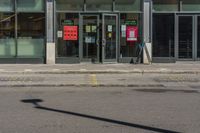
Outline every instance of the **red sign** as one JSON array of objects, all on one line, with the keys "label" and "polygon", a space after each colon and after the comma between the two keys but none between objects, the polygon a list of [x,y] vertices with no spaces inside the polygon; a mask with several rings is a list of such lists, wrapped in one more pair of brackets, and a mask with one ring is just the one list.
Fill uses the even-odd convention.
[{"label": "red sign", "polygon": [[126,29],[127,27],[126,32],[126,40],[129,42],[136,42],[138,39],[138,27],[136,26],[127,26]]},{"label": "red sign", "polygon": [[63,27],[64,33],[63,41],[64,40],[69,40],[67,41],[72,40],[74,40],[72,41],[77,40],[78,40],[78,26],[65,26]]}]

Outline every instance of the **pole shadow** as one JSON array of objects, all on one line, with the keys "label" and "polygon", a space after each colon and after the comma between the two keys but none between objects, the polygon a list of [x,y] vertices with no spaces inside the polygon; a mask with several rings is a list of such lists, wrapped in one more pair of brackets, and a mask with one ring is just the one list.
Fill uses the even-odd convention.
[{"label": "pole shadow", "polygon": [[24,103],[29,103],[34,105],[34,108],[42,110],[54,112],[70,115],[81,117],[89,119],[101,121],[110,123],[115,124],[131,127],[140,129],[152,131],[160,133],[182,133],[180,132],[174,131],[160,128],[152,127],[139,124],[132,123],[116,120],[95,116],[84,114],[68,111],[60,110],[52,108],[45,107],[40,105],[39,102],[43,102],[43,100],[39,99],[25,99],[20,101]]}]

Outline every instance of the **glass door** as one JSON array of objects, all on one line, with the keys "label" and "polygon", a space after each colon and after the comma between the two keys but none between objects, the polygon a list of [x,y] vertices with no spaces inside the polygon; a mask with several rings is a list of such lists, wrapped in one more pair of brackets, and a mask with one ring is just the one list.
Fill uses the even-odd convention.
[{"label": "glass door", "polygon": [[99,15],[82,15],[82,27],[81,31],[82,37],[81,35],[82,41],[82,51],[81,49],[82,59],[80,60],[85,61],[90,61],[94,63],[95,62],[99,62],[99,27]]},{"label": "glass door", "polygon": [[117,46],[118,42],[117,44],[118,37],[117,35],[118,27],[117,29],[118,25],[117,20],[118,20],[117,15],[111,14],[103,14],[102,17],[102,21],[103,19],[102,24],[102,62],[116,62],[117,60],[117,48],[118,50]]},{"label": "glass door", "polygon": [[194,35],[193,16],[179,16],[178,19],[179,17],[178,26],[178,59],[183,59],[190,60],[194,59],[194,38],[193,40]]}]

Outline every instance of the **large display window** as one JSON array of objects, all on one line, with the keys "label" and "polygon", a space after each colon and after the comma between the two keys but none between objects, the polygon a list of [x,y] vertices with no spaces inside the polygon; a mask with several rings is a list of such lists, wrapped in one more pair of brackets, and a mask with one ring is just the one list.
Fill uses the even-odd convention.
[{"label": "large display window", "polygon": [[[57,57],[79,57],[79,40],[78,36],[79,22],[79,15],[76,13],[57,13],[57,22],[58,26],[57,35],[57,44],[58,42],[57,49]],[[69,33],[71,34],[66,34]]]},{"label": "large display window", "polygon": [[[31,61],[27,60],[26,59],[26,58],[31,59],[29,58],[35,59],[40,62],[44,62],[45,51],[44,47],[45,41],[45,21],[44,0],[1,0],[0,3],[0,58],[4,58],[12,61],[7,61],[15,63],[19,61],[29,61],[31,64]],[[15,8],[17,10],[14,10],[14,6]]]},{"label": "large display window", "polygon": [[44,55],[44,46],[45,28],[45,17],[43,13],[19,13],[18,16],[18,27],[17,32],[18,36],[17,40],[18,48],[18,52],[17,50],[18,57],[39,57],[43,57]]},{"label": "large display window", "polygon": [[13,13],[0,13],[0,57],[12,57],[16,56],[15,49],[16,51],[15,38],[14,40],[15,36],[15,14]]},{"label": "large display window", "polygon": [[154,14],[153,17],[153,57],[174,57],[174,26],[175,28],[174,19],[174,14]]},{"label": "large display window", "polygon": [[[120,16],[120,58],[125,57],[135,57],[137,56],[137,52],[139,44],[143,42],[141,42],[142,38],[142,27],[141,29],[142,23],[141,18],[141,14],[127,13],[122,13]],[[134,35],[131,39],[129,33],[133,34]]]}]

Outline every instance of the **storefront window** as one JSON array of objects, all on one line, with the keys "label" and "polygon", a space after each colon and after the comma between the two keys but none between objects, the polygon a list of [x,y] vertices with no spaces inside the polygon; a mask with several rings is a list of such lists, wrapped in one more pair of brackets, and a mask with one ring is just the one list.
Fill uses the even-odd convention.
[{"label": "storefront window", "polygon": [[[57,56],[60,57],[79,57],[79,41],[78,37],[79,21],[79,15],[75,13],[58,13],[57,16],[58,19],[57,20],[58,25],[57,36]],[[73,34],[71,31],[70,33],[68,32],[65,33],[65,32],[69,27],[69,30],[73,31]]]},{"label": "storefront window", "polygon": [[115,10],[122,11],[141,11],[141,0],[115,0]]},{"label": "storefront window", "polygon": [[43,57],[44,55],[44,46],[45,28],[45,15],[42,13],[19,13],[18,16],[18,27],[17,31],[18,37],[17,42],[18,40],[18,52],[17,50],[18,57]]},{"label": "storefront window", "polygon": [[37,11],[44,11],[44,0],[17,0],[17,11],[23,12],[21,11],[26,12],[31,11],[31,12],[35,11],[39,12]]},{"label": "storefront window", "polygon": [[14,10],[13,6],[14,8],[14,2],[11,0],[0,0],[0,11],[12,11]]},{"label": "storefront window", "polygon": [[[124,13],[120,15],[120,25],[121,23],[120,30],[120,57],[135,57],[137,56],[137,52],[139,43],[141,43],[141,37],[142,33],[141,24],[141,14],[130,14]],[[131,40],[130,40],[128,36],[130,29],[133,29],[134,38],[133,36]],[[134,30],[137,30],[136,33]]]},{"label": "storefront window", "polygon": [[14,35],[15,27],[15,15],[12,13],[0,13],[0,57],[6,57],[15,56],[15,42],[14,37],[15,33]]},{"label": "storefront window", "polygon": [[84,0],[56,0],[56,6],[57,10],[67,10],[70,11],[68,10],[75,11],[82,11],[83,10]]},{"label": "storefront window", "polygon": [[113,0],[86,0],[86,10],[89,11],[106,11],[104,10],[111,11],[112,10],[112,6]]},{"label": "storefront window", "polygon": [[200,11],[200,0],[181,0],[182,2],[182,6],[181,6],[183,11]]},{"label": "storefront window", "polygon": [[156,57],[174,57],[174,14],[154,14],[153,17],[153,56]]},{"label": "storefront window", "polygon": [[178,11],[179,10],[178,6],[179,8],[179,0],[153,0],[153,10],[156,11]]}]

